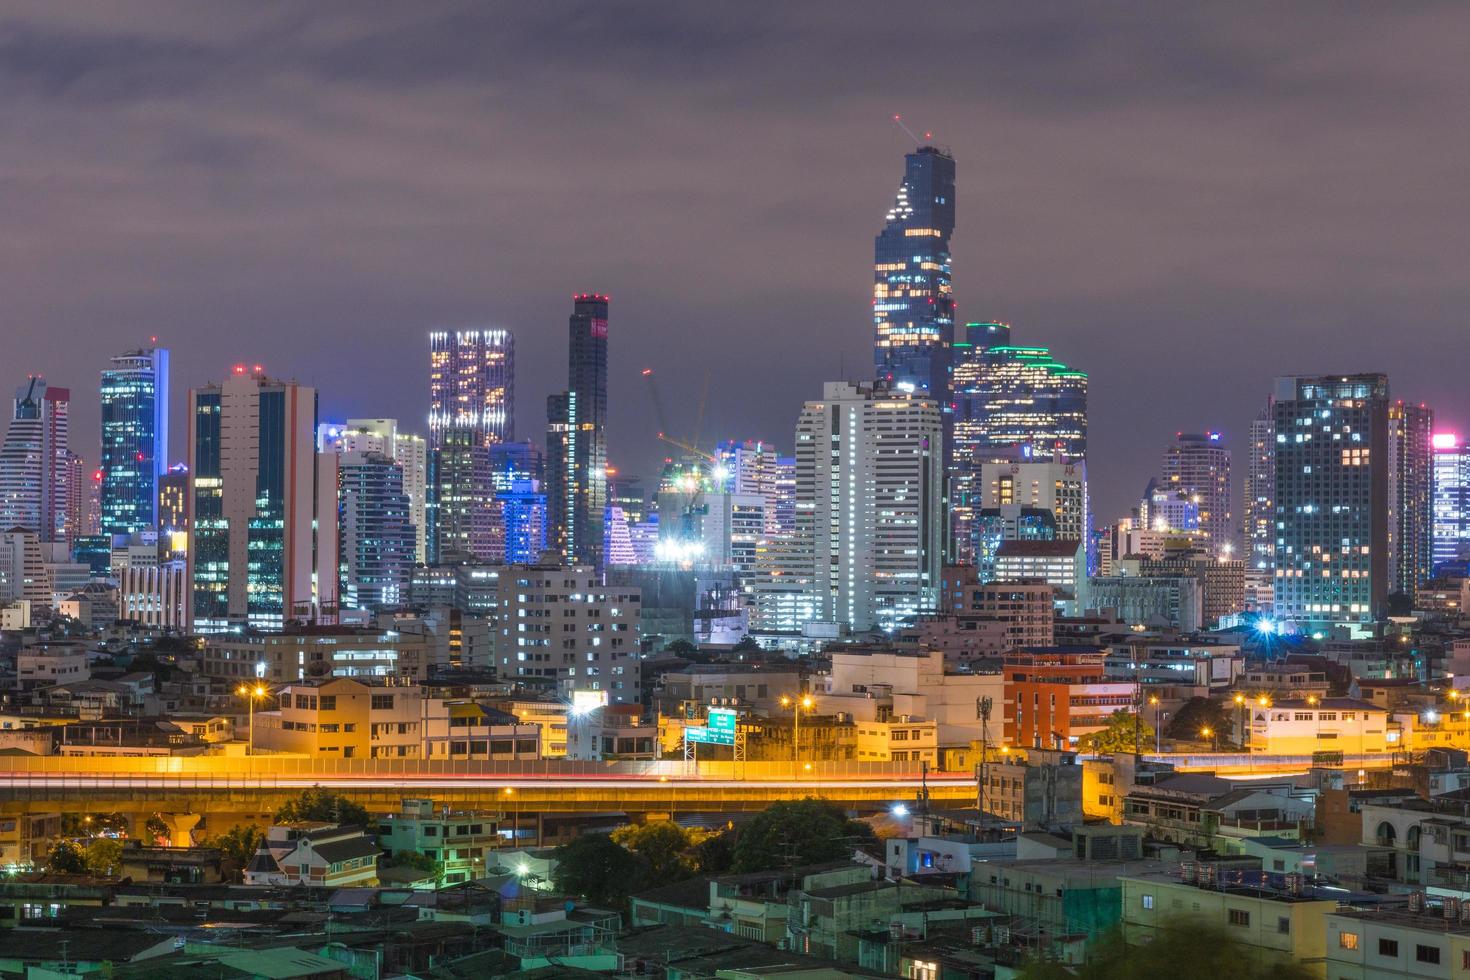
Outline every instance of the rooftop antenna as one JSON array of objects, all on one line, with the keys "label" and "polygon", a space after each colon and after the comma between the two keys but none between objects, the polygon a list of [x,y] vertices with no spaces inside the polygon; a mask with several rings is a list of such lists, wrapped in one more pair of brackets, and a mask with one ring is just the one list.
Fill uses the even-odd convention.
[{"label": "rooftop antenna", "polygon": [[893,114],[893,121],[913,140],[916,145],[922,142],[918,136],[909,128],[903,120],[900,114]]}]

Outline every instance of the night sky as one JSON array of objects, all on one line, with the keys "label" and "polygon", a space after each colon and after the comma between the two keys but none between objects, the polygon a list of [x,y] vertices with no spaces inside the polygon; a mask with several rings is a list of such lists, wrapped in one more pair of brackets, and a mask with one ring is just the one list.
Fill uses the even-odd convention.
[{"label": "night sky", "polygon": [[543,439],[545,395],[566,384],[566,320],[574,291],[612,294],[611,461],[651,482],[662,454],[640,368],[659,371],[673,430],[688,429],[707,373],[708,411],[700,438],[761,437],[789,450],[797,409],[829,379],[871,374],[871,250],[911,144],[890,120],[895,112],[954,152],[960,172],[953,275],[961,320],[998,318],[1092,377],[1090,471],[1100,520],[1132,504],[1174,431],[1214,427],[1240,437],[1277,373],[1387,370],[1396,396],[1430,402],[1448,423],[1470,424],[1466,319],[1470,246],[1470,6],[1462,4],[1137,4],[711,3],[58,3],[0,2],[0,262],[0,390],[37,371],[74,390],[74,446],[96,461],[96,378],[108,355],[158,336],[173,351],[175,396],[245,360],[320,387],[323,416],[394,415],[425,428],[428,329],[501,325],[517,334],[519,436]]}]

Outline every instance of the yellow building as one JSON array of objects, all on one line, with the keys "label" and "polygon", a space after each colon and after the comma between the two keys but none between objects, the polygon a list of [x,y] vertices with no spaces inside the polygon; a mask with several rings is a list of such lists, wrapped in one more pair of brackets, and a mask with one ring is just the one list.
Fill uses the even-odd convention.
[{"label": "yellow building", "polygon": [[[1201,885],[1182,880],[1180,874],[1154,874],[1121,877],[1124,936],[1131,946],[1150,942],[1165,923],[1192,919],[1223,928],[1254,956],[1259,965],[1297,963],[1318,976],[1325,976],[1327,916],[1338,911],[1338,897],[1317,898],[1309,887],[1296,894],[1281,890],[1234,884],[1230,878],[1235,872],[1223,869],[1218,872],[1228,878],[1224,887]],[[1262,872],[1239,872],[1245,880],[1258,881]]]},{"label": "yellow building", "polygon": [[1388,711],[1367,702],[1348,698],[1310,698],[1275,701],[1264,699],[1248,703],[1249,719],[1249,751],[1254,754],[1305,756],[1324,751],[1341,752],[1348,756],[1389,752],[1397,748],[1397,734],[1390,732]]},{"label": "yellow building", "polygon": [[937,724],[932,721],[893,720],[889,721],[864,721],[856,723],[856,759],[861,762],[902,762],[911,763],[926,762],[932,769],[938,763],[938,743]]}]

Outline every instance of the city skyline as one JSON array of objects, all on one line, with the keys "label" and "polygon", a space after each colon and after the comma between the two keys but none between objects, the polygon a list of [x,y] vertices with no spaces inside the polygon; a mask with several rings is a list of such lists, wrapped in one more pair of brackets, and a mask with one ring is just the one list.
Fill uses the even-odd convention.
[{"label": "city skyline", "polygon": [[[38,127],[13,164],[16,214],[33,221],[29,245],[6,272],[20,330],[14,365],[76,392],[75,420],[96,419],[95,364],[77,364],[76,350],[118,351],[155,334],[175,351],[175,389],[203,383],[243,359],[320,389],[325,417],[387,415],[418,423],[428,412],[421,384],[353,386],[353,375],[384,378],[421,361],[426,330],[506,328],[519,339],[518,415],[536,420],[544,394],[560,389],[559,303],[578,289],[612,293],[623,325],[610,367],[610,459],[649,480],[662,454],[638,370],[654,366],[673,398],[695,399],[701,383],[684,352],[691,325],[763,351],[761,374],[712,371],[707,431],[783,445],[802,403],[871,360],[871,248],[876,208],[891,200],[899,157],[914,147],[890,119],[898,111],[954,154],[961,186],[952,252],[957,321],[1006,319],[1093,377],[1091,467],[1099,516],[1125,511],[1161,445],[1175,431],[1221,430],[1238,450],[1276,374],[1386,371],[1398,396],[1433,405],[1447,428],[1467,429],[1450,360],[1419,356],[1454,342],[1460,288],[1443,257],[1461,252],[1454,204],[1464,194],[1436,162],[1464,156],[1452,128],[1423,125],[1458,113],[1450,59],[1392,57],[1385,40],[1432,51],[1454,32],[1454,12],[1344,22],[1323,8],[1282,23],[1240,16],[1223,33],[1211,14],[1167,11],[1118,23],[1002,9],[924,9],[915,18],[947,50],[972,49],[973,58],[943,58],[954,90],[985,93],[968,102],[884,64],[875,28],[810,12],[787,12],[770,33],[729,32],[720,12],[666,10],[659,31],[705,44],[735,76],[766,78],[735,90],[754,106],[786,106],[757,121],[701,78],[643,122],[594,98],[599,74],[531,40],[551,15],[521,10],[490,25],[476,11],[436,6],[410,26],[422,57],[390,57],[401,20],[353,13],[337,34],[308,14],[286,25],[261,12],[95,21],[85,29],[40,7],[13,15],[15,57],[0,60],[20,115]],[[620,80],[618,105],[637,103],[691,67],[677,53],[639,59],[650,20],[585,11],[563,30],[599,40]],[[515,71],[560,79],[535,106],[494,97]],[[590,132],[601,138],[605,157],[593,168],[570,149]],[[333,140],[307,124],[306,104],[341,121]],[[657,187],[690,219],[673,222],[646,201]],[[69,161],[103,140],[114,150],[85,169]],[[73,441],[90,466],[97,455],[89,423]],[[73,202],[62,206],[42,176],[58,170]],[[370,113],[363,99],[388,83],[395,97]],[[278,91],[270,66],[279,62],[301,75]],[[800,65],[778,56],[787,42],[811,46]],[[461,109],[484,97],[491,107],[467,123]],[[790,99],[848,91],[837,105]],[[293,218],[278,201],[314,202]],[[127,54],[137,42],[152,53],[146,64]],[[1166,352],[1170,373],[1140,352]],[[81,201],[97,220],[70,220]]]}]

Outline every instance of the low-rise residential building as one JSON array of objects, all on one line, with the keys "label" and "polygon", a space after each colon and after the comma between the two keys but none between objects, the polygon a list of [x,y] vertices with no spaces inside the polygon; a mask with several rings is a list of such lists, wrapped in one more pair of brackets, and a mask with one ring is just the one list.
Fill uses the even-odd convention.
[{"label": "low-rise residential building", "polygon": [[1398,734],[1390,735],[1388,711],[1364,701],[1347,698],[1249,702],[1249,748],[1253,754],[1311,756],[1314,752],[1327,751],[1341,752],[1347,755],[1381,753],[1393,750]]},{"label": "low-rise residential building", "polygon": [[90,678],[87,649],[82,643],[64,641],[59,642],[47,642],[21,648],[16,655],[16,685],[22,692],[59,684],[70,684]]},{"label": "low-rise residential building", "polygon": [[508,699],[504,698],[489,698],[484,703],[514,717],[520,724],[537,726],[539,731],[539,750],[541,758],[564,758],[567,753],[567,733],[568,717],[571,706],[563,701]]},{"label": "low-rise residential building", "polygon": [[423,690],[414,685],[371,685],[349,677],[287,684],[276,693],[278,708],[274,711],[255,710],[255,745],[270,750],[303,754],[318,758],[422,758],[424,705]]},{"label": "low-rise residential building", "polygon": [[1291,780],[1254,781],[1244,786],[1208,773],[1182,773],[1156,779],[1150,784],[1137,784],[1124,797],[1123,821],[1142,826],[1157,839],[1198,847],[1213,847],[1219,837],[1276,837],[1299,838],[1313,825],[1313,794],[1297,788]]},{"label": "low-rise residential building", "polygon": [[[1191,918],[1222,928],[1248,950],[1259,964],[1305,965],[1320,977],[1327,950],[1327,916],[1337,910],[1342,891],[1322,892],[1301,885],[1292,890],[1274,886],[1264,872],[1218,871],[1211,865],[1187,866],[1185,873],[1124,875],[1121,879],[1124,938],[1131,944],[1147,944],[1165,924]],[[1211,876],[1205,883],[1189,880],[1192,873]],[[1215,874],[1224,875],[1225,881],[1215,879]]]},{"label": "low-rise residential building", "polygon": [[1045,750],[1027,750],[991,758],[981,769],[979,803],[985,813],[1025,829],[1050,828],[1080,826],[1084,820],[1082,805],[1083,770],[1073,753]]},{"label": "low-rise residential building", "polygon": [[944,655],[938,651],[904,651],[855,647],[830,649],[831,671],[813,679],[814,715],[846,715],[856,723],[889,721],[898,718],[933,722],[937,727],[937,744],[943,746],[964,745],[982,738],[982,725],[977,708],[986,697],[997,707],[990,734],[993,741],[999,734],[1000,703],[1004,688],[1001,674],[946,671]]},{"label": "low-rise residential building", "polygon": [[0,866],[11,868],[26,868],[44,864],[48,858],[53,839],[61,834],[62,815],[58,812],[32,815],[16,815],[0,817]]},{"label": "low-rise residential building", "polygon": [[1358,910],[1346,909],[1326,914],[1326,975],[1329,980],[1377,980],[1391,978],[1447,978],[1470,972],[1470,921],[1465,908],[1457,899],[1445,898],[1434,904],[1416,901],[1415,908]]},{"label": "low-rise residential building", "polygon": [[472,701],[447,700],[434,698],[423,701],[423,757],[431,759],[479,760],[511,762],[535,761],[540,758],[541,731],[539,726],[495,708]]},{"label": "low-rise residential building", "polygon": [[1008,657],[1004,669],[1004,732],[1006,743],[1013,746],[1062,749],[1075,748],[1082,737],[1105,729],[1114,712],[1131,709],[1137,700],[1136,683],[1107,677],[1102,651],[1088,647],[1056,647],[1020,651]]},{"label": "low-rise residential building", "polygon": [[427,635],[385,630],[330,626],[299,626],[280,633],[213,634],[207,637],[200,664],[202,674],[234,681],[259,679],[274,684],[338,677],[374,678],[405,677],[423,679],[429,666],[431,641]]},{"label": "low-rise residential building", "polygon": [[431,799],[404,799],[398,813],[382,817],[377,828],[378,845],[391,856],[417,854],[443,865],[443,884],[456,884],[486,875],[488,853],[507,843],[498,830],[505,814],[491,811],[454,811],[447,806],[437,807]]},{"label": "low-rise residential building", "polygon": [[937,764],[937,725],[931,721],[897,718],[886,721],[856,722],[856,759],[861,762],[927,763],[931,768]]},{"label": "low-rise residential building", "polygon": [[297,886],[332,889],[376,884],[379,847],[359,828],[340,827],[327,824],[274,825],[268,830],[265,842],[242,874],[246,885]]},{"label": "low-rise residential building", "polygon": [[655,722],[644,718],[641,707],[635,704],[611,704],[571,713],[568,719],[567,758],[572,760],[591,761],[653,760],[659,758],[658,726]]}]

